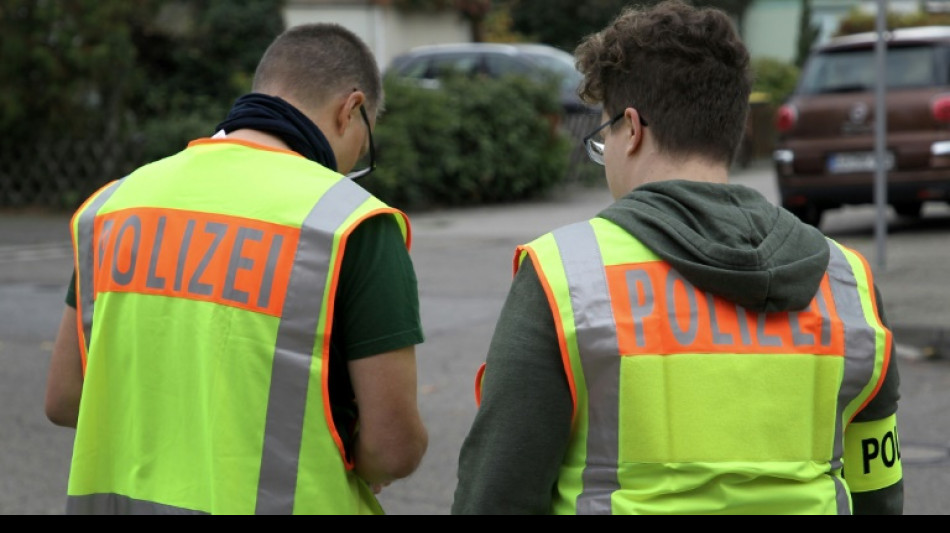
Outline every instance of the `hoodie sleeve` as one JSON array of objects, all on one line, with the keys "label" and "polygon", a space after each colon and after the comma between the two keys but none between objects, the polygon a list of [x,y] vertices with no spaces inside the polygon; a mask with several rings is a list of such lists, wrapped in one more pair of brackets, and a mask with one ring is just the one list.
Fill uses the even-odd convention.
[{"label": "hoodie sleeve", "polygon": [[548,514],[551,510],[551,500],[561,464],[569,442],[573,405],[565,371],[562,366],[554,320],[538,276],[529,258],[525,258],[514,278],[496,326],[487,357],[480,406],[460,451],[457,486],[451,514]]},{"label": "hoodie sleeve", "polygon": [[[890,359],[883,383],[878,392],[865,408],[855,416],[852,424],[867,424],[887,419],[892,416],[896,417],[900,395],[899,388],[900,382],[897,359],[892,345]],[[857,515],[898,515],[903,514],[904,493],[902,478],[897,482],[885,487],[873,490],[852,493],[853,513]],[[875,285],[875,294],[878,307],[878,312],[883,324],[888,325],[880,292]],[[850,432],[846,429],[845,437],[847,441]]]}]

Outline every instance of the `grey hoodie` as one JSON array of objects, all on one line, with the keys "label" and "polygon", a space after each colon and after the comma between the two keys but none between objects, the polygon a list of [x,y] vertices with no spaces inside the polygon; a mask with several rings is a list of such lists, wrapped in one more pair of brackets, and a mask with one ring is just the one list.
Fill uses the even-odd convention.
[{"label": "grey hoodie", "polygon": [[[572,397],[561,359],[558,338],[549,304],[531,259],[526,257],[515,276],[495,328],[487,357],[480,406],[461,450],[452,514],[549,514],[552,494],[572,430]],[[826,238],[818,229],[800,222],[793,214],[772,204],[758,192],[745,186],[674,180],[643,185],[606,208],[598,216],[610,220],[637,237],[698,288],[715,293],[754,311],[802,310],[813,299],[831,256]],[[902,483],[895,486],[853,495],[855,511],[899,512],[903,501]],[[858,417],[884,417],[896,412],[898,376],[893,360],[879,394]]]},{"label": "grey hoodie", "polygon": [[620,225],[665,260],[694,285],[755,311],[782,311],[803,309],[814,297],[829,261],[829,249],[824,235],[816,228],[802,223],[792,214],[769,203],[760,193],[743,185],[706,183],[680,180],[644,184],[602,211],[599,216]]}]

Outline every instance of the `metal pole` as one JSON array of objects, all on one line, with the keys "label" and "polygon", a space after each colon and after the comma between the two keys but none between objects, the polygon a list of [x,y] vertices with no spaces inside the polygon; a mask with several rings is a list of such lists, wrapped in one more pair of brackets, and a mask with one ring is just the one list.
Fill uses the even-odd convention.
[{"label": "metal pole", "polygon": [[886,151],[887,129],[886,84],[886,48],[885,37],[887,29],[886,24],[888,4],[887,0],[878,0],[876,22],[877,38],[875,50],[876,67],[877,71],[875,97],[875,139],[876,167],[874,185],[874,195],[876,207],[875,235],[877,252],[877,263],[879,271],[883,272],[886,268],[886,258],[885,245],[887,229],[887,168]]}]

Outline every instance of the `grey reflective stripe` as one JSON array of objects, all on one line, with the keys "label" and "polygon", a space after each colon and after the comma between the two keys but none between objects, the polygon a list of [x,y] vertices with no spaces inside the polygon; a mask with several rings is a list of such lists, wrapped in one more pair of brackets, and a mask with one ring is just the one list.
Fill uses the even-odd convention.
[{"label": "grey reflective stripe", "polygon": [[[88,352],[92,326],[95,294],[93,285],[94,261],[94,249],[99,244],[94,242],[94,222],[99,210],[123,182],[125,177],[116,181],[103,190],[85,207],[78,220],[77,253],[78,272],[76,274],[79,278],[77,300],[79,306],[86,352]],[[106,235],[101,236],[105,239]]]},{"label": "grey reflective stripe", "polygon": [[[554,235],[565,271],[573,310],[578,346],[588,393],[587,463],[583,475],[583,487],[576,503],[577,514],[611,514],[611,494],[620,488],[617,477],[618,451],[620,357],[602,256],[594,231],[587,221],[555,231]],[[844,409],[858,397],[873,377],[877,356],[876,333],[864,318],[857,279],[843,252],[830,240],[831,258],[828,268],[832,296],[840,319],[844,327],[844,372],[837,402],[835,438],[831,467],[836,470],[842,467],[844,419]],[[836,503],[839,514],[849,514],[849,496],[841,480],[831,475],[836,487]],[[822,316],[829,317],[823,299],[818,295]],[[748,337],[749,331],[741,331],[743,337]]]},{"label": "grey reflective stripe", "polygon": [[[831,465],[834,470],[842,467],[844,423],[844,409],[858,396],[871,380],[875,368],[877,356],[876,333],[868,324],[863,314],[857,279],[843,251],[829,240],[831,254],[828,271],[832,295],[837,313],[843,324],[844,332],[844,372],[838,397],[834,448]],[[848,499],[842,484],[836,478],[839,514],[848,514]]]},{"label": "grey reflective stripe", "polygon": [[690,290],[690,285],[680,273],[672,269],[670,269],[666,278],[666,294],[670,295],[674,294],[675,285],[677,280],[686,287],[687,306],[686,312],[678,306],[679,301],[675,298],[666,298],[667,304],[672,311],[673,315],[678,317],[689,316],[688,326],[688,330],[681,329],[678,319],[670,321],[670,325],[674,336],[679,344],[686,346],[692,344],[697,336],[699,327],[697,298],[694,290]]},{"label": "grey reflective stripe", "polygon": [[[588,394],[587,462],[583,475],[583,489],[576,502],[577,514],[611,514],[611,495],[620,488],[618,477],[619,443],[619,398],[620,360],[619,348],[604,266],[598,242],[591,224],[585,221],[555,231],[553,235],[559,249],[569,288],[577,338]],[[589,381],[596,376],[597,382]]]},{"label": "grey reflective stripe", "polygon": [[71,515],[205,515],[209,513],[129,498],[118,494],[92,494],[80,496],[69,496],[67,500],[66,514]]},{"label": "grey reflective stripe", "polygon": [[289,514],[293,513],[304,416],[307,400],[312,358],[327,280],[333,266],[330,262],[334,247],[334,235],[347,218],[369,197],[369,193],[349,180],[340,180],[321,197],[302,224],[298,247],[291,273],[281,320],[278,327],[268,404],[256,510],[257,514]]}]

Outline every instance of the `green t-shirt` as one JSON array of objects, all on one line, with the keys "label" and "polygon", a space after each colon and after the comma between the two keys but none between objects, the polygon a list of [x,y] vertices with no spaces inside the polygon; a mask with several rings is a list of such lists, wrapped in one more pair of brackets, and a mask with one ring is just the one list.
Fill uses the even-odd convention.
[{"label": "green t-shirt", "polygon": [[[347,449],[357,415],[357,408],[346,362],[422,343],[424,339],[420,316],[416,274],[399,227],[392,215],[384,214],[371,217],[361,223],[350,235],[342,262],[334,311],[335,315],[331,334],[329,392],[335,422]],[[74,272],[65,300],[67,305],[76,308],[75,277]]]}]

